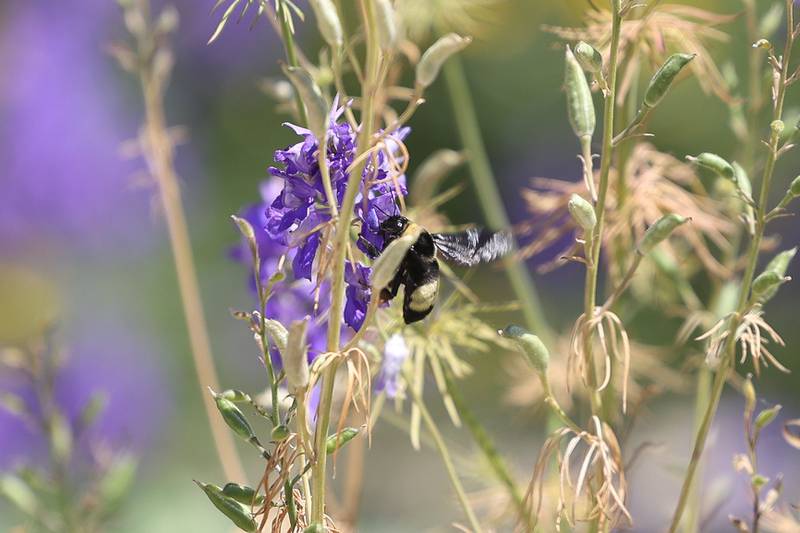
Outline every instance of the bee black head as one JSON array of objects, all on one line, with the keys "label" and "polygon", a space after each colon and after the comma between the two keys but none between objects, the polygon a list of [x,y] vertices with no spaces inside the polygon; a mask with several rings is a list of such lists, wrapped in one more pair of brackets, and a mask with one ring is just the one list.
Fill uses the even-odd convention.
[{"label": "bee black head", "polygon": [[409,219],[401,215],[394,215],[389,217],[381,223],[380,230],[385,239],[391,240],[402,235],[409,223]]}]

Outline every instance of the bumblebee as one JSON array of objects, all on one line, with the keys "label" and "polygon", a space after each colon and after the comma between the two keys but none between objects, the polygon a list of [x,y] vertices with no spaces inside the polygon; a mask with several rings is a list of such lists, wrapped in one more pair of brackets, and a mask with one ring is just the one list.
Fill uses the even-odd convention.
[{"label": "bumblebee", "polygon": [[403,307],[403,318],[407,325],[424,319],[433,309],[439,290],[439,267],[437,255],[448,262],[463,266],[473,266],[479,263],[492,261],[508,253],[512,248],[512,238],[508,232],[494,232],[481,228],[470,228],[464,231],[455,233],[432,233],[420,228],[406,217],[394,214],[381,223],[380,232],[384,242],[384,249],[394,240],[406,234],[420,232],[416,242],[409,248],[394,277],[386,287],[381,289],[381,301],[389,301],[396,297],[401,285],[405,285]]}]

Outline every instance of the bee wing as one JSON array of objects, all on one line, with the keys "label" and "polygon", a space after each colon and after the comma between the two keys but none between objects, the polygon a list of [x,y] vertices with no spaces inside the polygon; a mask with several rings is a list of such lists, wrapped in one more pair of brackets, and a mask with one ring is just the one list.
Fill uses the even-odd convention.
[{"label": "bee wing", "polygon": [[505,255],[512,250],[513,242],[510,233],[505,231],[493,232],[484,228],[470,228],[462,232],[454,233],[442,233],[432,234],[432,238],[442,258],[449,262],[464,266],[471,266],[484,262],[489,262]]}]

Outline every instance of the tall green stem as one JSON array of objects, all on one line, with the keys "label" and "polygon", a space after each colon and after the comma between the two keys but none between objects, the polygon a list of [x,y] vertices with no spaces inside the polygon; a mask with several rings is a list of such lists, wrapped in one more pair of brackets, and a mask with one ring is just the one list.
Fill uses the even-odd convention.
[{"label": "tall green stem", "polygon": [[[367,43],[366,76],[362,91],[363,110],[360,129],[357,138],[357,148],[354,165],[350,168],[346,190],[336,227],[335,237],[332,280],[331,303],[328,322],[327,349],[333,353],[339,350],[344,300],[344,272],[350,225],[356,197],[367,158],[362,156],[369,150],[372,137],[374,113],[373,104],[376,91],[380,58],[378,37],[375,26],[372,0],[362,0],[361,4]],[[315,463],[312,470],[313,489],[312,494],[312,522],[321,524],[324,516],[324,510],[326,475],[326,452],[325,447],[330,421],[330,414],[337,364],[332,364],[325,371],[322,378],[322,388],[315,439]]]},{"label": "tall green stem", "polygon": [[[292,67],[296,67],[299,65],[295,48],[294,38],[289,20],[289,14],[286,7],[283,2],[278,2],[276,14],[280,22],[281,36],[285,46],[286,55],[288,64]],[[294,90],[294,95],[295,105],[297,109],[299,119],[301,124],[307,125],[307,117],[304,105],[298,92]]]},{"label": "tall green stem", "polygon": [[[731,318],[723,357],[716,374],[710,400],[695,440],[693,451],[670,528],[670,533],[674,533],[679,526],[705,445],[710,427],[717,410],[728,372],[732,370],[735,364],[736,330],[740,323],[742,314],[748,304],[749,296],[766,224],[765,220],[769,193],[778,151],[780,136],[779,131],[773,127],[768,144],[768,158],[763,172],[756,215],[756,223],[755,234],[750,243],[747,254],[748,260],[740,288],[736,314]],[[781,62],[781,68],[777,82],[777,92],[774,103],[773,114],[773,122],[782,118],[792,45],[794,26],[792,6],[792,0],[786,0],[787,38]]]},{"label": "tall green stem", "polygon": [[[602,246],[602,236],[609,182],[609,176],[613,152],[613,141],[618,59],[621,21],[619,0],[612,0],[612,33],[610,47],[610,57],[607,75],[608,90],[604,98],[604,119],[598,196],[595,208],[597,222],[592,232],[589,247],[590,252],[585,277],[584,315],[588,321],[594,316],[599,268],[600,253]],[[594,362],[592,355],[592,336],[590,332],[584,335],[585,364],[588,374],[588,385],[591,390],[590,397],[593,415],[601,414],[602,404],[600,396],[596,391],[597,385]]]},{"label": "tall green stem", "polygon": [[[469,156],[467,162],[480,205],[488,226],[494,230],[506,229],[511,226],[488,159],[468,84],[460,58],[457,55],[448,59],[443,68],[456,124],[461,141]],[[510,253],[504,260],[505,270],[517,298],[520,302],[527,326],[539,336],[547,345],[552,345],[553,335],[547,324],[534,284],[524,263]]]}]

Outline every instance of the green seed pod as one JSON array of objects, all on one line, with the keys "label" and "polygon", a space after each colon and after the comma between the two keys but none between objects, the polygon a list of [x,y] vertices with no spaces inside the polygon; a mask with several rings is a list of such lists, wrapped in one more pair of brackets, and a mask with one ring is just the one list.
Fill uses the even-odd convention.
[{"label": "green seed pod", "polygon": [[[794,257],[797,251],[797,247],[781,252],[774,257],[767,265],[764,272],[773,272],[780,280],[785,280],[786,273],[790,262]],[[780,284],[777,284],[766,290],[760,295],[760,299],[763,303],[769,300],[776,294]]]},{"label": "green seed pod", "polygon": [[231,218],[239,228],[240,232],[247,242],[251,252],[252,264],[259,268],[260,265],[259,253],[254,230],[251,224],[246,220],[232,214]]},{"label": "green seed pod", "polygon": [[734,161],[732,165],[734,172],[733,182],[745,197],[752,200],[752,184],[745,170],[739,163]]},{"label": "green seed pod", "polygon": [[310,0],[310,4],[315,14],[319,31],[329,46],[336,52],[343,44],[343,31],[337,10],[332,0]]},{"label": "green seed pod", "polygon": [[384,50],[393,50],[397,44],[398,38],[398,33],[395,10],[389,0],[374,0],[374,5],[376,9],[376,14],[375,19],[381,48]]},{"label": "green seed pod", "polygon": [[672,83],[681,70],[695,57],[695,54],[687,54],[677,53],[670,56],[653,76],[650,81],[645,93],[644,101],[644,105],[651,108],[655,107],[663,99]]},{"label": "green seed pod", "polygon": [[280,441],[284,439],[290,435],[289,428],[284,424],[279,424],[281,425],[274,426],[271,432],[271,437],[273,441]]},{"label": "green seed pod", "polygon": [[278,351],[282,354],[286,351],[288,339],[288,332],[284,326],[278,321],[271,319],[265,319],[265,328],[272,341],[278,349]]},{"label": "green seed pod", "polygon": [[416,67],[415,75],[417,85],[422,88],[427,88],[435,81],[444,62],[452,55],[463,49],[472,41],[471,37],[463,37],[453,33],[449,33],[439,39],[425,51]]},{"label": "green seed pod", "polygon": [[219,393],[219,396],[225,399],[235,403],[241,403],[250,402],[251,400],[250,396],[246,393],[240,390],[229,389]]},{"label": "green seed pod", "polygon": [[264,495],[257,494],[253,488],[243,485],[237,483],[229,482],[222,489],[222,493],[238,502],[247,506],[259,506],[263,504],[265,499]]},{"label": "green seed pod", "polygon": [[311,76],[306,70],[301,67],[294,67],[283,65],[283,71],[287,77],[294,86],[300,96],[305,108],[308,120],[308,127],[318,140],[322,140],[325,136],[327,124],[328,109],[320,89]]},{"label": "green seed pod", "polygon": [[567,45],[565,55],[565,77],[564,84],[566,92],[569,122],[576,136],[580,138],[592,136],[596,124],[594,103],[586,76],[571,49]]},{"label": "green seed pod", "polygon": [[789,190],[789,193],[794,197],[796,197],[800,196],[800,176],[797,176],[791,183]]},{"label": "green seed pod", "polygon": [[753,48],[756,48],[768,50],[773,48],[773,47],[769,40],[761,38],[752,45]]},{"label": "green seed pod", "polygon": [[518,347],[527,357],[529,361],[537,371],[542,373],[546,372],[549,362],[549,351],[539,337],[530,333],[522,327],[514,325],[509,325],[503,330],[497,331],[501,336],[515,341]]},{"label": "green seed pod", "polygon": [[309,317],[294,322],[290,325],[285,353],[282,353],[282,358],[287,380],[288,388],[291,393],[295,394],[303,390],[308,386],[309,380],[309,368],[307,354],[306,332]]},{"label": "green seed pod", "polygon": [[329,455],[335,452],[348,442],[358,435],[359,431],[358,429],[350,427],[346,427],[336,434],[329,436],[326,441],[326,453]]},{"label": "green seed pod", "polygon": [[761,299],[768,293],[773,295],[781,284],[789,280],[787,277],[781,276],[776,272],[767,270],[763,272],[755,278],[752,284],[752,289],[753,295],[759,299]]},{"label": "green seed pod", "polygon": [[603,61],[601,53],[589,44],[583,41],[580,41],[575,45],[574,54],[578,62],[585,71],[594,74],[598,74],[602,71]]},{"label": "green seed pod", "polygon": [[428,156],[419,166],[411,179],[410,198],[413,205],[422,205],[432,199],[437,192],[442,181],[456,168],[464,163],[467,159],[463,152],[447,149],[441,149]]},{"label": "green seed pod", "polygon": [[713,153],[700,153],[697,157],[687,156],[687,160],[699,166],[712,171],[725,178],[733,180],[735,177],[735,172],[733,166],[725,159]]},{"label": "green seed pod", "polygon": [[233,402],[215,393],[209,388],[210,391],[215,400],[217,408],[227,425],[238,435],[246,441],[251,441],[255,436],[251,426],[243,414]]},{"label": "green seed pod", "polygon": [[251,513],[245,506],[234,499],[224,494],[218,486],[194,481],[204,492],[208,498],[216,508],[232,521],[237,527],[244,531],[252,533],[256,531],[257,527],[256,523]]},{"label": "green seed pod", "polygon": [[648,228],[638,247],[638,251],[641,255],[645,255],[651,251],[655,246],[670,236],[670,234],[677,228],[691,219],[672,213],[662,217]]},{"label": "green seed pod", "polygon": [[761,430],[772,422],[774,421],[782,407],[781,405],[776,405],[770,408],[763,410],[757,415],[754,423],[757,430]]},{"label": "green seed pod", "polygon": [[596,212],[590,203],[582,197],[573,193],[568,203],[568,210],[573,218],[584,231],[587,234],[591,233],[597,223]]}]

